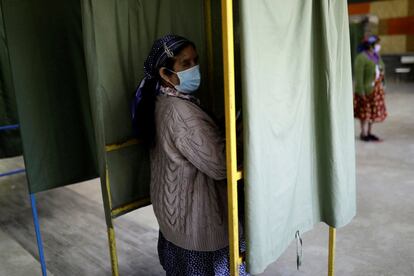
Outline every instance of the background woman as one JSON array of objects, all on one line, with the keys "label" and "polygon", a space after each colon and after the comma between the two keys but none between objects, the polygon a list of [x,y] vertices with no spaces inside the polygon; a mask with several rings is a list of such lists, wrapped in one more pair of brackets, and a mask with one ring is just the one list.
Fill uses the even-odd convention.
[{"label": "background woman", "polygon": [[380,48],[379,40],[378,36],[372,35],[361,44],[359,49],[361,52],[356,58],[354,66],[355,82],[354,105],[354,117],[359,119],[361,127],[360,139],[364,141],[381,141],[376,135],[372,134],[372,127],[373,123],[384,121],[387,115],[384,97],[384,90],[383,86],[384,74],[384,64],[379,54]]}]

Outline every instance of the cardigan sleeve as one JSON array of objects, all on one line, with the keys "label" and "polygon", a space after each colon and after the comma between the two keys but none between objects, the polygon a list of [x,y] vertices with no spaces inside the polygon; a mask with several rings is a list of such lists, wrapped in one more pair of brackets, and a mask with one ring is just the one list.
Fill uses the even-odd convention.
[{"label": "cardigan sleeve", "polygon": [[358,94],[364,94],[364,74],[365,60],[363,55],[361,54],[360,54],[356,57],[354,65],[355,85],[355,90],[354,92]]},{"label": "cardigan sleeve", "polygon": [[226,168],[225,139],[221,134],[218,127],[210,117],[202,110],[193,104],[186,101],[180,101],[181,103],[175,107],[173,123],[170,129],[176,147],[185,158],[190,162],[199,170],[213,179],[218,180],[222,180],[226,178]]}]

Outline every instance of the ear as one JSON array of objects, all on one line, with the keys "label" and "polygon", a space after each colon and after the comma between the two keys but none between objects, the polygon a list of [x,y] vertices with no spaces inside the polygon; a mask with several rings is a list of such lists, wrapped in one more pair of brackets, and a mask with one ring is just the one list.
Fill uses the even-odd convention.
[{"label": "ear", "polygon": [[168,70],[164,67],[161,67],[159,70],[159,74],[162,79],[167,82],[170,82],[170,78],[169,77],[165,72],[165,70]]}]

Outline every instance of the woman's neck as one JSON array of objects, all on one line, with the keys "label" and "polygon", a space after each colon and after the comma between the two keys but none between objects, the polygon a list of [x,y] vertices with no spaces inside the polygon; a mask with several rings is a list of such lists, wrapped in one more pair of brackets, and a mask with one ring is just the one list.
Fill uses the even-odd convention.
[{"label": "woman's neck", "polygon": [[180,98],[191,101],[192,102],[198,104],[196,105],[200,105],[200,102],[198,98],[192,95],[187,94],[179,92],[175,89],[176,88],[163,86],[161,84],[160,93],[161,93],[166,95]]}]

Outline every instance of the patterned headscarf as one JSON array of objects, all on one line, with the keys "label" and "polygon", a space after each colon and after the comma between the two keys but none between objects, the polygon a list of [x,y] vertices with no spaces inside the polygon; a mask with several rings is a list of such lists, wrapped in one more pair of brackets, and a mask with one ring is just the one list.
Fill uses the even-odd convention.
[{"label": "patterned headscarf", "polygon": [[369,45],[373,45],[379,42],[380,40],[380,38],[376,35],[371,35],[365,40],[367,41]]},{"label": "patterned headscarf", "polygon": [[380,39],[378,36],[374,35],[370,35],[370,36],[365,37],[362,42],[358,47],[358,53],[363,52],[365,52],[366,56],[376,64],[378,64],[380,59],[378,53],[374,52],[372,53],[368,51],[371,47],[372,47],[377,43],[379,43]]},{"label": "patterned headscarf", "polygon": [[[149,54],[144,63],[144,77],[141,81],[136,91],[135,96],[132,103],[132,109],[131,107],[133,121],[136,120],[135,116],[137,108],[142,99],[143,95],[143,89],[147,81],[150,80],[157,79],[158,75],[159,69],[164,66],[167,59],[173,57],[178,54],[177,50],[184,44],[193,44],[189,40],[183,37],[176,35],[169,34],[164,36],[160,38],[155,41]],[[158,82],[154,89],[154,93],[158,92],[160,86]]]},{"label": "patterned headscarf", "polygon": [[364,37],[364,38],[358,46],[357,48],[357,52],[359,53],[364,51],[368,49],[380,41],[380,39],[378,36],[374,35],[369,35],[371,36]]},{"label": "patterned headscarf", "polygon": [[163,67],[168,57],[173,57],[177,54],[176,51],[184,44],[192,43],[185,38],[175,35],[167,35],[155,41],[149,54],[144,64],[144,70],[145,78],[151,79],[156,77],[160,68]]}]

